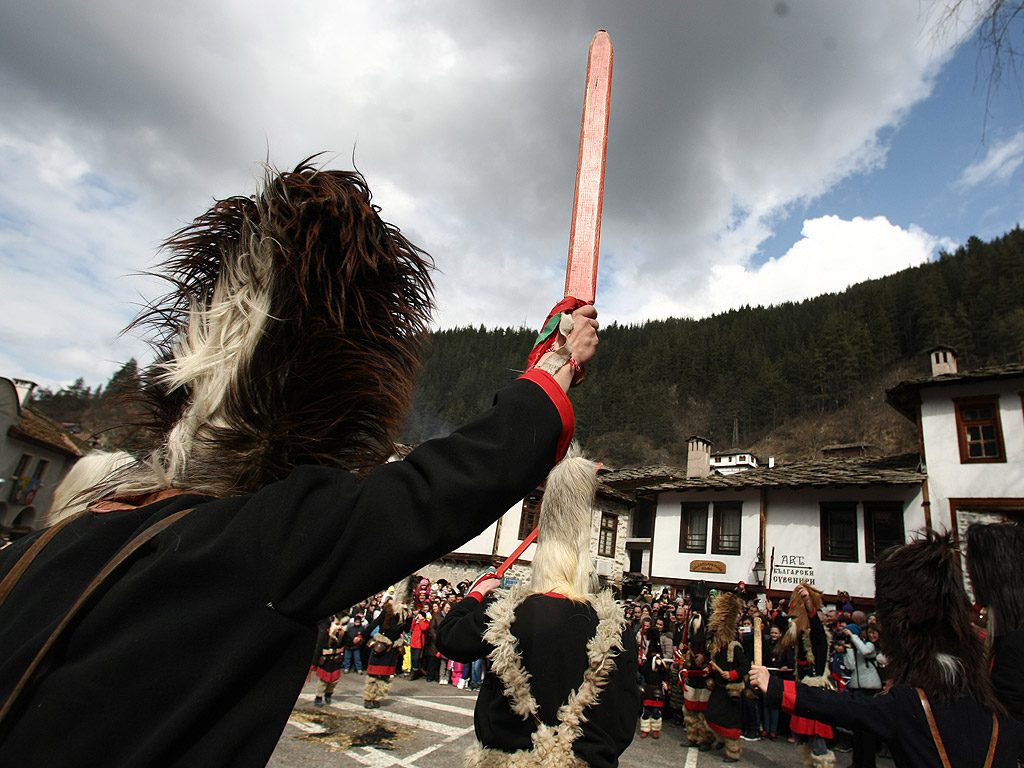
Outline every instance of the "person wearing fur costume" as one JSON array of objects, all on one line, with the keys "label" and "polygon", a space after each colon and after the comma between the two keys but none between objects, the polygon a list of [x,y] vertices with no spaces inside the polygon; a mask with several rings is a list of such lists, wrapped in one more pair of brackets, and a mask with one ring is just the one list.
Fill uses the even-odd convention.
[{"label": "person wearing fur costume", "polygon": [[714,733],[717,742],[724,742],[726,754],[724,762],[738,762],[742,754],[740,739],[742,731],[742,699],[745,677],[750,665],[738,636],[739,623],[743,612],[743,602],[734,592],[720,592],[715,599],[708,627],[708,649],[710,673],[707,686],[711,689],[706,712],[707,724]]},{"label": "person wearing fur costume", "polygon": [[437,645],[451,659],[467,662],[488,655],[493,664],[480,689],[474,716],[477,743],[467,752],[466,765],[472,768],[525,768],[532,766],[613,768],[634,737],[640,700],[637,684],[637,646],[632,632],[627,628],[622,608],[607,590],[594,595],[590,551],[591,518],[597,485],[596,464],[583,458],[575,447],[549,474],[541,504],[539,532],[529,587],[518,586],[495,600],[491,594],[500,582],[486,573],[474,583],[468,596],[455,606],[438,631]]},{"label": "person wearing fur costume", "polygon": [[974,523],[967,530],[967,564],[976,603],[985,607],[987,624],[986,645],[989,651],[991,676],[997,696],[1010,715],[1024,722],[1024,528],[1014,523],[982,524]]},{"label": "person wearing fur costume", "polygon": [[710,670],[706,647],[708,589],[704,580],[688,584],[687,593],[691,604],[683,641],[682,668],[679,674],[684,693],[684,720],[687,736],[686,746],[697,747],[702,751],[710,750],[715,742],[714,732],[708,726],[705,715],[710,694],[707,681]]},{"label": "person wearing fur costume", "polygon": [[411,577],[397,585],[378,616],[364,631],[364,641],[370,650],[367,665],[363,704],[365,708],[378,708],[389,692],[391,679],[400,665],[404,648],[404,634],[411,629],[413,618],[411,605],[412,595]]},{"label": "person wearing fur costume", "polygon": [[[432,259],[383,218],[361,173],[317,168],[312,157],[291,171],[268,170],[252,195],[223,198],[167,240],[161,274],[171,291],[145,308],[134,328],[152,332],[155,361],[139,378],[148,418],[134,433],[148,445],[128,463],[110,468],[74,497],[85,509],[0,551],[0,577],[5,579],[0,631],[0,752],[4,765],[71,765],[98,754],[105,766],[263,766],[270,759],[308,675],[320,621],[381,590],[480,533],[540,483],[569,446],[574,424],[569,385],[597,350],[597,321],[594,307],[557,305],[575,321],[554,350],[501,390],[482,415],[450,436],[424,442],[400,461],[389,461],[414,392],[420,350],[433,319]],[[117,565],[68,624],[62,620],[106,564]],[[139,680],[160,679],[159,696],[140,696]],[[129,542],[138,545],[124,561],[117,556]],[[53,627],[61,628],[58,642],[47,643]]]},{"label": "person wearing fur costume", "polygon": [[843,693],[779,679],[762,666],[752,667],[751,682],[766,694],[767,703],[803,717],[822,719],[850,729],[864,728],[889,745],[896,768],[942,768],[978,766],[989,768],[1015,768],[1024,742],[1024,724],[1006,714],[988,676],[984,646],[973,625],[971,606],[964,589],[960,553],[950,535],[926,531],[923,537],[884,553],[875,565],[875,591],[878,618],[882,629],[890,688],[880,696],[866,696],[848,690]]},{"label": "person wearing fur costume", "polygon": [[[796,663],[794,674],[796,680],[808,686],[827,688],[831,687],[828,669],[828,661],[831,637],[819,614],[823,601],[823,592],[808,584],[802,582],[793,591],[789,602],[788,627],[779,645],[780,650],[792,647]],[[835,753],[828,747],[827,740],[834,738],[831,725],[813,719],[794,714],[790,721],[790,729],[796,738],[797,748],[808,768],[829,768],[835,764]]]},{"label": "person wearing fur costume", "polygon": [[659,738],[662,727],[665,695],[667,688],[668,665],[662,654],[660,634],[656,628],[652,627],[640,637],[638,658],[640,679],[642,680],[642,711],[640,723],[641,738],[645,738],[649,735],[655,739]]},{"label": "person wearing fur costume", "polygon": [[320,650],[314,669],[318,679],[318,691],[313,702],[317,706],[321,706],[325,703],[331,704],[333,692],[340,677],[344,652],[345,634],[345,628],[349,621],[349,617],[344,617],[340,620],[332,617],[321,624],[317,644]]}]

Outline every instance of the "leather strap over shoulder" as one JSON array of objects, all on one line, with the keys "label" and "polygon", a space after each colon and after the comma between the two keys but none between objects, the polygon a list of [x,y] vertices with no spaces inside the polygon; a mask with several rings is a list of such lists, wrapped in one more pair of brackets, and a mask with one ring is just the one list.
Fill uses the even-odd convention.
[{"label": "leather strap over shoulder", "polygon": [[38,537],[7,574],[0,584],[0,607],[4,603],[26,570],[45,546],[66,526],[86,514],[88,510],[83,510],[77,513],[64,518],[46,530]]},{"label": "leather strap over shoulder", "polygon": [[[928,722],[933,740],[944,768],[951,768],[951,764],[937,727],[935,719],[927,696],[922,688],[916,688],[919,697]],[[994,760],[995,751],[998,740],[999,726],[998,719],[993,714],[993,725],[989,747],[983,768],[991,768]]]},{"label": "leather strap over shoulder", "polygon": [[[116,569],[143,545],[194,509],[189,507],[160,520],[147,528],[126,544],[112,557],[85,589],[40,649],[25,671],[0,711],[0,726],[4,723],[14,706],[48,653],[92,595]],[[61,521],[46,531],[21,558],[0,586],[0,599],[5,599],[14,585],[46,544],[66,525],[88,511],[83,511]],[[8,586],[8,579],[16,570],[17,573]]]}]

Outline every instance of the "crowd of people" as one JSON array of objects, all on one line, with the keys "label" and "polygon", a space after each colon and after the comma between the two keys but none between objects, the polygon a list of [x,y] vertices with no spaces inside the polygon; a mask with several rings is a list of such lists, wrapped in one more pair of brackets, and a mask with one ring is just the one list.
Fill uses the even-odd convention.
[{"label": "crowd of people", "polygon": [[[767,695],[768,683],[759,688],[757,675],[765,670],[784,684],[850,693],[842,700],[863,703],[884,693],[891,683],[878,613],[859,605],[843,590],[826,602],[826,596],[809,584],[800,584],[788,598],[773,600],[748,590],[742,583],[732,590],[710,590],[702,581],[674,594],[667,587],[656,594],[647,584],[636,595],[619,601],[625,617],[624,629],[635,641],[640,739],[661,737],[665,720],[687,729],[683,745],[706,751],[724,748],[724,762],[738,762],[742,755],[741,741],[782,740],[792,742],[806,766],[832,766],[837,753],[852,753],[850,766],[875,766],[878,755],[890,757],[888,744],[877,736],[880,729],[842,718],[814,719]],[[416,575],[409,622],[405,629],[405,651],[394,673],[410,678],[478,690],[490,664],[485,655],[470,664],[445,658],[436,643],[440,626],[451,610],[476,601],[464,599],[473,587],[467,580],[454,585],[443,579],[433,582]],[[327,681],[323,663],[331,652],[337,673],[360,672],[367,666],[367,643],[387,602],[403,599],[385,592],[358,603],[335,626],[348,626],[348,632],[326,633],[318,674]],[[975,557],[979,596],[989,608],[974,607],[971,630],[994,649],[1016,647],[1024,632],[1011,630],[1024,618],[1012,598],[994,609],[1000,598],[986,594],[1002,586],[1003,579]],[[1018,720],[1024,707],[1024,689],[1017,673],[1000,674],[1002,704]],[[1017,528],[1003,526],[971,531],[978,552],[986,545],[986,536],[1010,535],[1019,547],[1024,536]],[[316,703],[330,702],[331,682],[323,682]],[[985,610],[1004,616],[1002,629],[992,623]],[[1004,670],[1008,653],[999,658]],[[751,667],[758,656],[762,666]]]},{"label": "crowd of people", "polygon": [[[403,589],[393,587],[362,600],[344,612],[321,622],[319,639],[313,665],[320,684],[314,705],[330,704],[335,685],[342,674],[372,674],[371,662],[374,640],[380,636],[382,625],[389,604],[407,604],[408,608],[400,626],[400,642],[393,644],[397,657],[392,674],[405,678],[477,690],[482,682],[487,659],[482,658],[468,664],[453,661],[444,657],[437,649],[436,640],[439,626],[455,604],[465,596],[470,585],[466,580],[453,585],[444,578],[433,581],[415,574],[409,580],[409,595],[395,594]],[[363,702],[369,709],[379,705],[379,701],[368,698]]]},{"label": "crowd of people", "polygon": [[[642,586],[638,595],[622,601],[626,622],[638,645],[639,686],[643,689],[640,738],[660,738],[664,719],[682,727],[686,713],[684,694],[689,621],[695,614],[692,597],[681,592],[673,596],[667,587],[654,596],[649,586]],[[468,593],[470,581],[453,584],[444,578],[433,581],[415,574],[410,620],[403,628],[402,651],[394,674],[409,679],[478,690],[490,661],[485,657],[466,664],[443,657],[436,644],[438,628],[446,616]],[[828,671],[838,689],[848,687],[875,694],[884,688],[885,665],[875,613],[857,609],[846,593],[839,593],[836,607],[823,609],[823,626],[830,639]],[[323,621],[314,666],[321,685],[314,704],[330,703],[334,685],[342,674],[364,674],[369,667],[371,639],[379,633],[379,621],[388,603],[394,600],[395,588],[365,598],[343,614]],[[748,661],[754,659],[754,623],[760,625],[766,665],[779,671],[787,679],[793,679],[795,648],[780,646],[789,624],[788,599],[766,600],[742,588],[735,592],[741,606],[736,636]],[[741,740],[784,739],[795,741],[788,714],[766,707],[745,680],[737,684],[742,691]],[[855,747],[849,732],[837,731],[833,739],[835,750],[849,752]],[[864,754],[875,755],[876,745],[862,733]]]}]

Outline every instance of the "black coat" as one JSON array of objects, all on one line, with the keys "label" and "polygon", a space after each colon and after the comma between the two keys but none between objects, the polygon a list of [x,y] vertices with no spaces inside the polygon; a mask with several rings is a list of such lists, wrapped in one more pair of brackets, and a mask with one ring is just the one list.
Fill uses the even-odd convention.
[{"label": "black coat", "polygon": [[[769,706],[797,715],[853,730],[864,729],[889,744],[896,768],[938,768],[942,767],[921,702],[915,689],[904,686],[895,686],[885,694],[873,696],[850,689],[841,693],[788,681],[784,682],[773,674],[766,699]],[[989,746],[994,719],[972,699],[966,697],[951,704],[930,702],[939,732],[952,766],[982,766]],[[1015,768],[1024,742],[1024,725],[1012,718],[1004,716],[999,718],[999,736],[993,768]]]},{"label": "black coat", "polygon": [[[425,442],[403,461],[382,464],[361,480],[341,469],[306,465],[254,494],[221,499],[183,494],[135,509],[83,516],[57,535],[29,568],[0,611],[0,698],[5,700],[40,645],[83,588],[123,544],[142,529],[180,509],[197,508],[151,541],[116,575],[61,640],[60,647],[26,692],[9,728],[0,735],[0,761],[5,765],[82,766],[99,757],[105,766],[264,766],[272,754],[307,675],[316,642],[318,621],[399,580],[483,530],[545,478],[571,433],[571,404],[551,377],[540,373],[538,382],[521,378],[503,390],[485,415],[449,438]],[[5,575],[35,538],[33,534],[0,551],[0,576]],[[159,694],[147,695],[139,681],[159,679]],[[55,722],[60,724],[60,738],[52,737]],[[377,544],[386,538],[386,557]]]},{"label": "black coat", "polygon": [[[532,595],[517,607],[511,631],[518,640],[523,666],[531,676],[531,691],[538,704],[540,719],[549,725],[557,725],[557,710],[580,685],[587,665],[586,645],[595,633],[599,620],[592,606],[556,597]],[[633,633],[627,626],[622,635],[624,650],[615,657],[615,668],[595,707],[586,709],[582,734],[573,744],[573,752],[593,768],[616,766],[619,756],[632,741],[638,717],[637,649]],[[488,674],[484,679],[476,704],[474,721],[477,738],[485,746],[507,752],[530,749],[534,724],[513,712],[503,691],[503,684],[497,674]],[[480,603],[474,595],[464,599],[454,607],[439,629],[438,646],[445,657],[468,663],[489,654],[495,649],[482,639],[489,623],[485,611],[493,597]]]}]

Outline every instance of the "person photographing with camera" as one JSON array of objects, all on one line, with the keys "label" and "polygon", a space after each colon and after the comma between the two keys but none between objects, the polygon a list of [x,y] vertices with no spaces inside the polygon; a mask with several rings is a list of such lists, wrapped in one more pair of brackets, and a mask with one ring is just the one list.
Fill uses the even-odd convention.
[{"label": "person photographing with camera", "polygon": [[[847,646],[844,655],[844,663],[849,675],[848,688],[872,697],[878,695],[883,687],[877,664],[878,646],[878,632],[876,628],[866,626],[866,615],[856,610],[853,614],[853,623],[848,624],[843,631]],[[853,768],[874,768],[878,741],[868,729],[858,728],[853,730]]]}]

